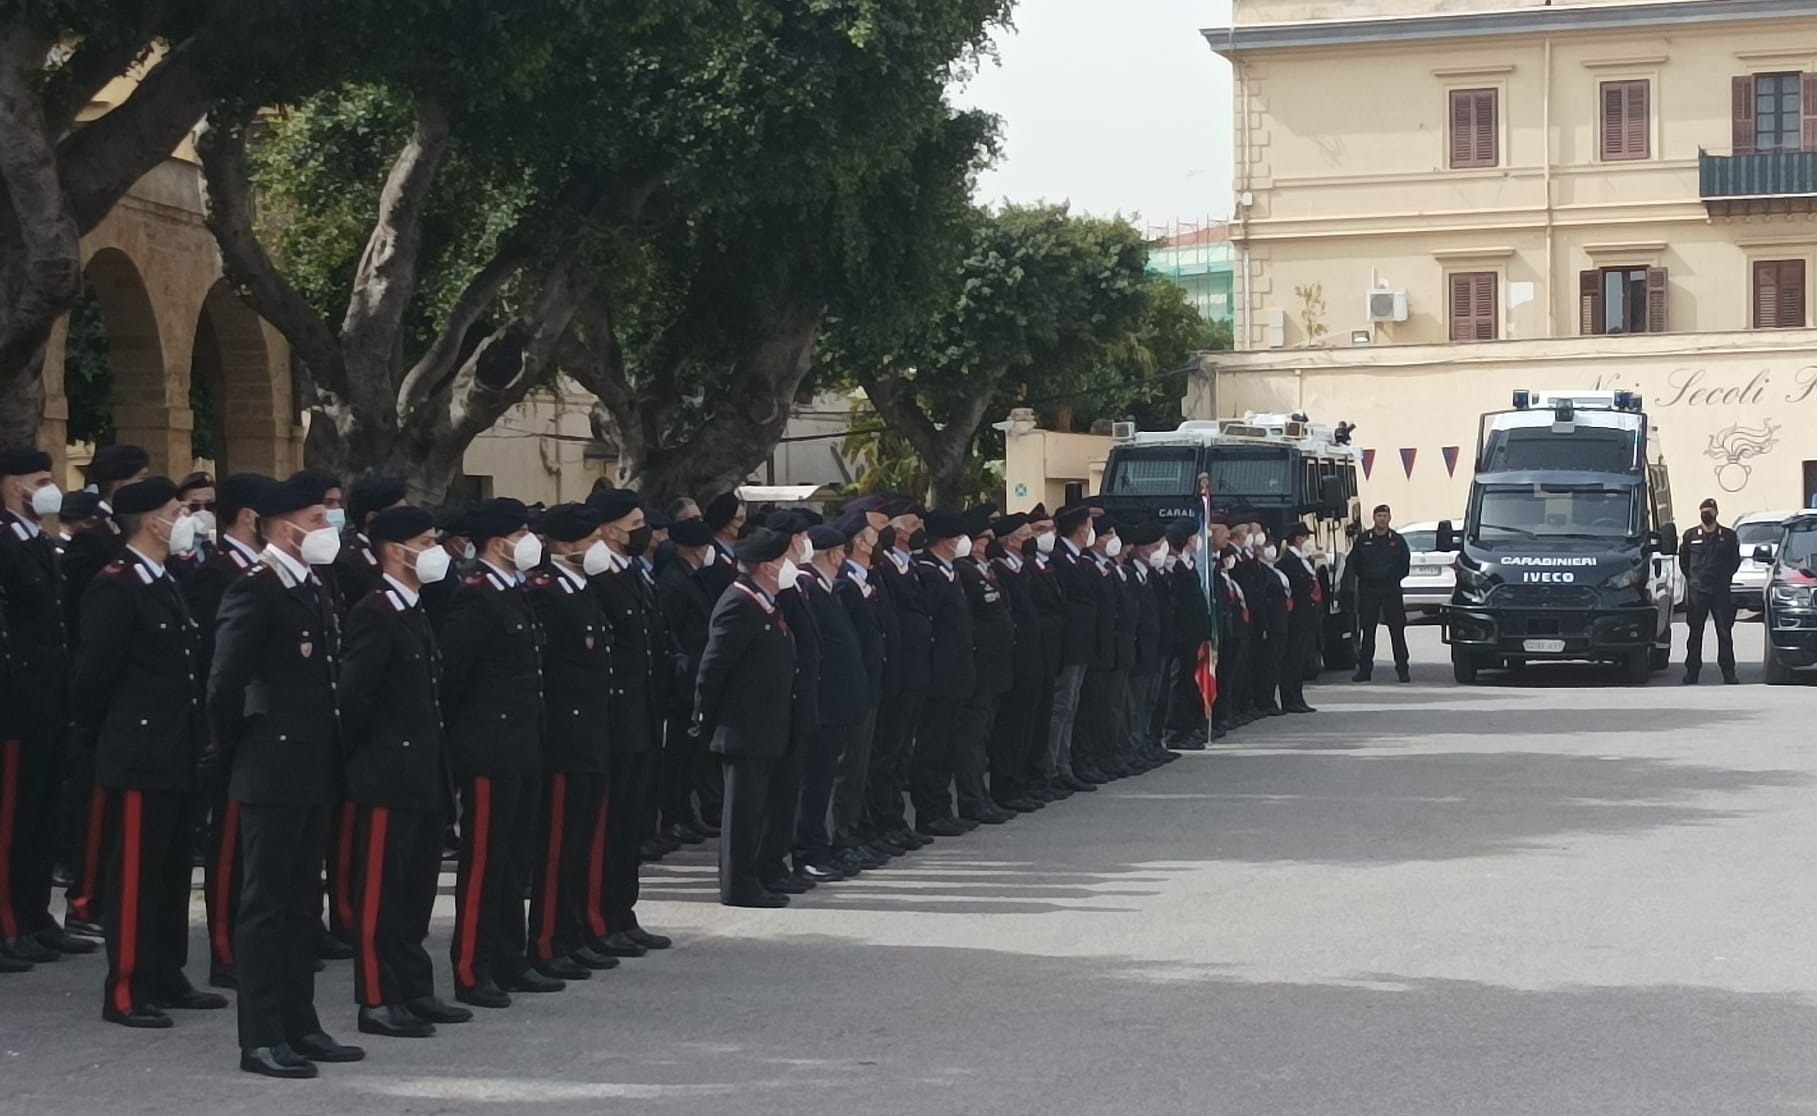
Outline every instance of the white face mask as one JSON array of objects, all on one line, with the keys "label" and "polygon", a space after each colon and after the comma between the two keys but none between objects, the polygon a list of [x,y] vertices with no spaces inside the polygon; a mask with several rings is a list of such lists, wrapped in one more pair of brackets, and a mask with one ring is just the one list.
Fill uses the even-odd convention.
[{"label": "white face mask", "polygon": [[1278,552],[1276,547],[1271,545],[1263,547],[1262,552],[1263,559],[1268,562],[1273,563],[1278,557]]},{"label": "white face mask", "polygon": [[541,540],[533,534],[526,533],[513,545],[512,562],[519,571],[532,570],[542,563],[543,547]]},{"label": "white face mask", "polygon": [[1088,549],[1095,545],[1097,536],[1094,528],[1088,526],[1088,532],[1084,547]]},{"label": "white face mask", "polygon": [[172,556],[184,556],[194,551],[196,545],[197,525],[194,516],[182,515],[171,523],[168,547]]},{"label": "white face mask", "polygon": [[1226,555],[1221,561],[1223,569],[1227,571],[1234,569],[1236,563],[1236,559],[1234,555]]},{"label": "white face mask", "polygon": [[422,584],[427,585],[442,581],[448,574],[452,561],[445,549],[439,546],[433,546],[427,549],[416,552],[414,564],[416,575]]},{"label": "white face mask", "polygon": [[1167,564],[1168,555],[1165,547],[1152,551],[1148,556],[1147,560],[1150,567],[1157,571],[1163,570]]},{"label": "white face mask", "polygon": [[778,587],[784,589],[796,586],[800,573],[799,568],[794,561],[785,559],[780,566],[778,573]]},{"label": "white face mask", "polygon": [[307,564],[316,566],[332,564],[339,555],[341,544],[339,534],[332,525],[306,532],[300,544],[301,559]]},{"label": "white face mask", "polygon": [[599,576],[613,568],[611,551],[603,541],[595,540],[582,555],[582,567],[587,576]]},{"label": "white face mask", "polygon": [[955,558],[958,559],[969,557],[972,552],[972,541],[969,537],[961,536],[955,541]]},{"label": "white face mask", "polygon": [[1044,554],[1051,554],[1054,548],[1057,536],[1050,532],[1036,537],[1036,546],[1039,553]]},{"label": "white face mask", "polygon": [[53,483],[42,486],[33,492],[30,503],[32,511],[39,517],[55,516],[59,514],[64,493]]},{"label": "white face mask", "polygon": [[346,513],[344,509],[337,508],[327,510],[327,516],[330,526],[337,532],[344,530],[346,523]]},{"label": "white face mask", "polygon": [[477,548],[472,543],[468,543],[465,548],[463,554],[463,560],[470,562],[477,559]]},{"label": "white face mask", "polygon": [[1111,536],[1106,542],[1104,550],[1105,557],[1114,558],[1120,554],[1122,547],[1120,537],[1116,536]]},{"label": "white face mask", "polygon": [[815,553],[815,548],[811,542],[804,540],[802,544],[802,552],[798,557],[797,561],[799,565],[804,565],[812,561]]},{"label": "white face mask", "polygon": [[1254,544],[1258,547],[1262,547],[1266,545],[1267,540],[1267,536],[1265,532],[1257,532],[1254,538]]},{"label": "white face mask", "polygon": [[718,555],[718,551],[717,547],[709,546],[704,551],[701,562],[701,568],[705,568],[713,566],[717,560]]},{"label": "white face mask", "polygon": [[198,536],[205,539],[215,539],[218,524],[214,513],[205,509],[194,513],[192,517],[195,521]]},{"label": "white face mask", "polygon": [[1178,565],[1180,560],[1179,556],[1171,554],[1165,555],[1165,569],[1172,572]]}]

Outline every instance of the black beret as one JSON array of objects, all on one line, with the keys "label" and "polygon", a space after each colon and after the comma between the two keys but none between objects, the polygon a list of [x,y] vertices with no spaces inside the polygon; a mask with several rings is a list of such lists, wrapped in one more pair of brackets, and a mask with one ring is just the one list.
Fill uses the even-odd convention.
[{"label": "black beret", "polygon": [[869,524],[866,514],[863,510],[847,510],[834,524],[835,528],[849,541],[857,537]]},{"label": "black beret", "polygon": [[703,511],[703,516],[709,527],[716,531],[722,529],[732,521],[742,503],[736,492],[725,492],[711,500]]},{"label": "black beret", "polygon": [[63,494],[58,518],[65,520],[78,520],[100,517],[99,506],[101,502],[99,494],[81,490]]},{"label": "black beret", "polygon": [[330,471],[320,468],[307,468],[292,475],[286,483],[295,483],[316,492],[317,498],[314,502],[321,503],[329,490],[342,487],[340,478]]},{"label": "black beret", "polygon": [[217,494],[218,503],[232,510],[251,508],[256,510],[259,496],[266,487],[277,482],[266,476],[254,473],[235,473],[227,476],[219,482]]},{"label": "black beret", "polygon": [[646,513],[646,523],[653,531],[660,530],[671,530],[674,524],[673,518],[658,509],[649,509]]},{"label": "black beret", "polygon": [[505,497],[483,501],[469,510],[465,518],[467,534],[476,544],[498,537],[511,535],[528,526],[528,510],[522,502],[513,498]]},{"label": "black beret", "polygon": [[848,502],[840,508],[842,516],[854,513],[863,514],[871,512],[881,512],[888,501],[885,497],[877,495],[860,496]]},{"label": "black beret", "polygon": [[1699,505],[1700,511],[1706,508],[1717,508],[1718,504],[1714,498],[1705,498]]},{"label": "black beret", "polygon": [[992,531],[989,506],[970,509],[961,516],[964,532],[971,537],[979,537]]},{"label": "black beret", "polygon": [[688,518],[676,522],[670,529],[670,540],[678,546],[689,547],[703,547],[711,544],[714,536],[714,530],[701,518]]},{"label": "black beret", "polygon": [[1190,518],[1181,517],[1170,520],[1166,525],[1165,536],[1170,543],[1177,547],[1198,533],[1198,525],[1196,521]]},{"label": "black beret", "polygon": [[406,485],[401,479],[383,476],[369,476],[356,481],[348,493],[348,508],[349,518],[356,526],[368,515],[399,503],[406,498]]},{"label": "black beret", "polygon": [[809,542],[813,545],[817,552],[830,550],[847,546],[848,539],[844,532],[833,526],[824,524],[818,524],[811,527],[807,533]]},{"label": "black beret", "polygon": [[161,509],[179,496],[177,486],[168,477],[151,477],[123,487],[116,492],[111,502],[116,515],[142,514]]},{"label": "black beret", "polygon": [[1044,503],[1038,503],[1027,513],[1029,521],[1037,523],[1050,520],[1054,517],[1047,510]]},{"label": "black beret", "polygon": [[1144,546],[1153,544],[1162,540],[1166,529],[1164,524],[1158,519],[1145,521],[1122,532],[1121,537],[1129,546]]},{"label": "black beret", "polygon": [[771,530],[793,535],[807,531],[813,524],[804,510],[791,508],[774,510],[764,519],[764,525]]},{"label": "black beret", "polygon": [[22,476],[42,472],[50,472],[52,468],[51,457],[45,452],[29,447],[0,448],[0,477],[11,476]]},{"label": "black beret", "polygon": [[282,482],[271,482],[258,493],[254,508],[259,517],[265,518],[279,516],[296,512],[323,502],[324,492],[306,478],[299,475]]},{"label": "black beret", "polygon": [[1061,535],[1069,535],[1086,522],[1090,514],[1090,508],[1080,505],[1060,509],[1055,519],[1056,529]]},{"label": "black beret", "polygon": [[376,541],[401,542],[416,538],[434,530],[434,517],[428,510],[410,506],[389,507],[375,515],[368,531],[369,537]]},{"label": "black beret", "polygon": [[99,448],[85,471],[89,482],[99,485],[126,479],[148,468],[150,464],[150,457],[147,451],[135,445],[116,444]]},{"label": "black beret", "polygon": [[779,559],[790,549],[791,535],[760,527],[753,530],[735,544],[733,549],[735,557],[741,562],[752,564],[761,564]]},{"label": "black beret", "polygon": [[1284,541],[1291,542],[1297,539],[1311,536],[1312,530],[1302,522],[1294,522],[1287,527],[1283,533],[1282,537]]},{"label": "black beret", "polygon": [[1006,537],[1031,522],[1030,517],[1024,513],[1014,513],[1000,517],[992,523],[992,530],[998,538]]},{"label": "black beret", "polygon": [[568,543],[580,541],[597,531],[601,524],[599,513],[594,509],[582,503],[566,503],[549,508],[542,516],[539,527],[542,534],[552,541]]},{"label": "black beret", "polygon": [[587,502],[588,506],[598,513],[602,524],[614,523],[625,518],[642,507],[641,496],[634,490],[613,488],[592,493]]},{"label": "black beret", "polygon": [[912,502],[905,498],[891,498],[884,501],[876,510],[893,519],[908,513]]},{"label": "black beret", "polygon": [[186,476],[178,483],[177,487],[180,495],[197,488],[215,487],[215,479],[206,472],[196,471]]},{"label": "black beret", "polygon": [[932,511],[925,518],[925,538],[929,543],[959,537],[967,532],[960,514],[948,511]]}]

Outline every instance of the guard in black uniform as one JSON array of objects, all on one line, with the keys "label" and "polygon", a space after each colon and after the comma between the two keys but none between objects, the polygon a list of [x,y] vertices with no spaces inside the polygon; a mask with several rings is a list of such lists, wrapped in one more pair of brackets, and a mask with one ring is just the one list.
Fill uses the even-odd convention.
[{"label": "guard in black uniform", "polygon": [[80,613],[86,633],[72,671],[73,733],[96,757],[96,785],[105,791],[116,837],[107,859],[104,908],[109,971],[104,992],[103,1018],[134,1028],[166,1028],[173,1022],[163,1009],[220,1009],[228,1006],[224,997],[195,989],[182,971],[187,959],[191,820],[203,731],[196,628],[169,567],[171,531],[183,513],[175,484],[161,476],[122,487],[114,498],[115,517],[123,532],[122,555],[90,582]]},{"label": "guard in black uniform", "polygon": [[[830,816],[830,828],[837,866],[848,875],[883,866],[902,850],[879,847],[877,836],[865,826],[866,785],[870,775],[870,757],[884,691],[886,667],[885,646],[889,615],[880,590],[870,581],[877,531],[862,511],[843,514],[836,526],[845,539],[845,558],[834,581],[834,591],[847,616],[857,640],[858,657],[864,671],[863,718],[848,738],[835,775]],[[878,513],[876,523],[888,522]]]},{"label": "guard in black uniform", "polygon": [[1734,610],[1730,595],[1730,582],[1740,563],[1739,540],[1733,530],[1718,523],[1717,501],[1707,498],[1699,505],[1700,523],[1684,533],[1679,551],[1679,567],[1687,582],[1686,613],[1688,630],[1684,684],[1697,684],[1702,665],[1702,644],[1706,618],[1714,621],[1718,645],[1718,664],[1726,684],[1738,683],[1732,639]]},{"label": "guard in black uniform", "polygon": [[1024,572],[1040,616],[1041,680],[1029,729],[1028,748],[1024,765],[1029,772],[1029,796],[1038,802],[1060,801],[1075,792],[1056,778],[1049,756],[1056,695],[1066,642],[1066,601],[1053,551],[1058,542],[1054,519],[1040,503],[1029,513],[1030,537],[1022,542],[1021,553],[1025,563]]},{"label": "guard in black uniform", "polygon": [[314,1005],[314,943],[321,892],[320,875],[332,805],[338,800],[343,773],[336,700],[338,621],[328,589],[311,569],[334,561],[340,544],[317,489],[297,482],[270,485],[259,497],[260,532],[268,541],[259,566],[230,585],[222,601],[207,701],[214,743],[230,764],[229,796],[239,805],[244,884],[236,936],[241,1069],[275,1077],[314,1077],[314,1062],[359,1061],[364,1051],[339,1044],[323,1032]]},{"label": "guard in black uniform", "polygon": [[915,567],[931,628],[930,681],[917,726],[910,782],[917,832],[934,837],[959,836],[978,825],[955,817],[952,798],[953,752],[964,707],[976,687],[972,615],[954,562],[969,551],[970,542],[958,513],[933,510],[925,519],[926,540]]},{"label": "guard in black uniform", "polygon": [[372,520],[382,511],[402,505],[406,494],[405,483],[397,478],[374,476],[356,481],[349,490],[347,501],[348,525],[343,535],[341,551],[334,566],[335,578],[344,608],[349,610],[381,586],[382,572],[369,531]]},{"label": "guard in black uniform", "polygon": [[[1046,804],[1037,792],[1033,745],[1037,713],[1044,681],[1042,614],[1034,583],[1038,575],[1033,560],[1023,555],[1024,543],[1033,540],[1033,533],[1025,514],[1004,515],[992,524],[994,538],[990,560],[994,581],[1006,601],[1014,637],[1009,657],[1010,686],[997,700],[989,747],[990,795],[998,807],[1020,813],[1033,812]],[[1044,744],[1046,721],[1040,723]]]},{"label": "guard in black uniform", "polygon": [[468,513],[465,523],[480,553],[480,571],[467,577],[451,602],[439,633],[443,659],[443,706],[450,764],[461,797],[460,852],[451,950],[457,999],[476,1007],[509,1007],[509,991],[536,993],[560,991],[565,984],[534,971],[528,959],[524,899],[541,796],[543,709],[539,627],[523,589],[521,571],[535,569],[542,560],[541,542],[527,530],[528,510],[516,499],[502,498],[485,501]]},{"label": "guard in black uniform", "polygon": [[696,731],[725,762],[724,798],[719,855],[720,902],[732,907],[783,908],[791,899],[764,886],[760,854],[772,799],[771,768],[790,746],[790,717],[795,669],[793,637],[776,601],[781,571],[792,543],[789,535],[759,527],[735,546],[740,575],[716,605],[697,682]]},{"label": "guard in black uniform", "polygon": [[1372,676],[1378,622],[1385,622],[1389,629],[1397,676],[1400,682],[1410,682],[1409,654],[1405,636],[1407,622],[1401,584],[1410,571],[1410,550],[1404,538],[1391,527],[1391,509],[1383,503],[1373,509],[1373,527],[1356,538],[1345,567],[1355,575],[1361,642],[1357,666],[1352,681],[1367,682]]},{"label": "guard in black uniform", "polygon": [[677,684],[668,706],[668,723],[659,781],[662,836],[683,844],[699,844],[717,828],[717,818],[705,828],[693,802],[698,773],[707,754],[701,741],[691,732],[692,704],[700,658],[704,651],[715,599],[709,586],[719,586],[720,551],[706,522],[698,517],[675,521],[671,530],[669,552],[657,569],[657,598],[667,632],[680,661]]},{"label": "guard in black uniform", "polygon": [[433,966],[424,944],[438,888],[444,818],[448,796],[439,692],[440,655],[421,598],[421,589],[448,576],[450,557],[436,543],[430,512],[396,505],[367,519],[365,534],[380,568],[380,584],[349,610],[344,633],[339,707],[348,748],[348,797],[357,808],[353,865],[356,924],[355,992],[361,1032],[392,1037],[427,1037],[436,1024],[470,1021],[472,1013],[435,997]]},{"label": "guard in black uniform", "polygon": [[908,540],[921,518],[906,501],[885,506],[892,518],[880,534],[871,572],[891,614],[886,623],[886,670],[884,696],[878,714],[866,794],[871,830],[904,850],[921,847],[934,838],[908,827],[904,803],[916,732],[931,679],[931,626],[925,594],[916,575]]},{"label": "guard in black uniform", "polygon": [[997,776],[991,764],[991,748],[999,702],[1014,686],[1016,630],[1010,604],[987,553],[996,537],[987,507],[969,510],[962,519],[966,535],[961,554],[954,563],[971,615],[973,660],[973,686],[971,695],[961,706],[958,738],[954,745],[954,786],[960,819],[988,825],[1004,824],[1018,814],[996,803],[990,790]]},{"label": "guard in black uniform", "polygon": [[1303,694],[1305,667],[1313,655],[1321,624],[1324,597],[1317,569],[1301,548],[1312,532],[1302,523],[1293,523],[1285,531],[1282,541],[1286,549],[1278,556],[1277,569],[1287,578],[1291,593],[1286,647],[1279,680],[1281,707],[1286,713],[1310,713],[1316,711],[1306,703]]}]

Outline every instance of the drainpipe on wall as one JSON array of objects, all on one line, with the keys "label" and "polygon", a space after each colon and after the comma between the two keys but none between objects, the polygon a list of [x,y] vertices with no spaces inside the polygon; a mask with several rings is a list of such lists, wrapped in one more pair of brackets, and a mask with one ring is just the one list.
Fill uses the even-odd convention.
[{"label": "drainpipe on wall", "polygon": [[1553,147],[1550,110],[1552,94],[1552,40],[1548,38],[1543,41],[1542,81],[1543,175],[1546,248],[1545,255],[1546,273],[1544,287],[1546,311],[1546,338],[1557,337],[1557,315],[1554,207],[1552,183]]},{"label": "drainpipe on wall", "polygon": [[[1236,234],[1234,238],[1238,258],[1235,279],[1239,289],[1233,292],[1233,348],[1240,352],[1252,348],[1248,331],[1251,317],[1250,255],[1247,234],[1248,209],[1242,199],[1250,193],[1250,147],[1248,142],[1250,109],[1244,66],[1240,61],[1232,60],[1236,88],[1234,99],[1237,110],[1235,124],[1238,178],[1233,217]],[[1214,411],[1213,418],[1219,417]]]}]

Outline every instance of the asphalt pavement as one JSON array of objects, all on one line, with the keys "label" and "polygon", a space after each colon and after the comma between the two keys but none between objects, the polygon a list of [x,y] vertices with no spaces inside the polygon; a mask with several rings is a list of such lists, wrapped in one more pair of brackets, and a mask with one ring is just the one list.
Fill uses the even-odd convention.
[{"label": "asphalt pavement", "polygon": [[[1414,684],[1328,682],[1307,690],[1320,715],[1271,719],[1161,770],[931,848],[857,880],[823,887],[783,912],[718,907],[711,852],[691,850],[646,870],[642,921],[678,944],[557,995],[533,997],[427,1040],[365,1039],[355,1033],[349,964],[333,964],[318,982],[318,1003],[337,1038],[366,1043],[369,1059],[296,1084],[238,1073],[231,1011],[183,1016],[170,1032],[133,1032],[100,1022],[102,962],[87,957],[0,980],[0,1112],[26,1114],[656,1113],[755,1116],[1120,1113],[1238,1116],[1402,1116],[1764,1113],[1817,1108],[1817,892],[1812,689],[1759,685],[1759,624],[1737,626],[1744,685],[1681,687],[1676,667],[1647,686],[1624,686],[1612,670],[1561,664],[1455,687],[1434,628],[1415,629]],[[432,943],[444,989],[451,906],[446,878]]]}]

